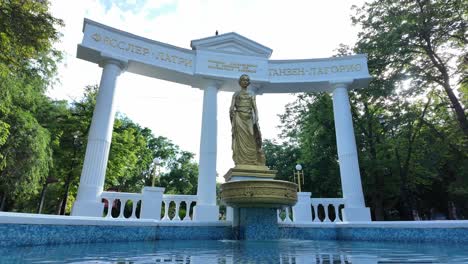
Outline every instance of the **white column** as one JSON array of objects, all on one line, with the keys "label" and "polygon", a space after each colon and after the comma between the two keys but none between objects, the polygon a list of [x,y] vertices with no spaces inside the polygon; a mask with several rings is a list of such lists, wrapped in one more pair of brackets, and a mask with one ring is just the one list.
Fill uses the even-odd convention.
[{"label": "white column", "polygon": [[100,197],[103,190],[110,146],[111,142],[115,113],[115,104],[114,99],[117,78],[125,67],[126,63],[119,60],[108,58],[102,62],[103,69],[98,93],[95,107],[89,132],[85,158],[80,181],[77,197],[72,209],[72,215],[79,216],[102,216],[103,210],[103,204]]},{"label": "white column", "polygon": [[202,123],[200,148],[199,171],[197,194],[197,204],[194,208],[194,219],[198,221],[217,221],[219,217],[219,208],[216,204],[216,173],[217,151],[217,92],[219,87],[219,83],[212,81],[204,90],[203,104]]},{"label": "white column", "polygon": [[347,83],[338,83],[334,84],[333,99],[334,118],[338,153],[343,196],[345,200],[345,207],[343,211],[343,215],[344,221],[370,221],[370,211],[365,206],[360,173],[352,119],[347,87]]}]

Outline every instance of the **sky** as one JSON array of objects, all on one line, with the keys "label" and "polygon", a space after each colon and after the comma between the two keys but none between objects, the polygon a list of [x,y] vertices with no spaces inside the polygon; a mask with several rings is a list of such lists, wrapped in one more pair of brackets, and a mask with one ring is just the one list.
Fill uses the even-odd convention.
[{"label": "sky", "polygon": [[[357,37],[358,28],[353,26],[349,17],[353,14],[352,5],[362,6],[364,0],[277,0],[95,0],[66,1],[61,0],[51,0],[51,15],[64,20],[65,25],[61,30],[63,37],[56,47],[64,52],[64,59],[59,68],[59,83],[49,90],[49,96],[55,99],[76,100],[82,96],[85,86],[99,84],[102,69],[95,64],[76,58],[76,50],[83,37],[82,31],[84,17],[103,24],[147,38],[189,49],[191,40],[214,36],[216,29],[221,34],[231,32],[235,32],[272,49],[273,53],[270,59],[301,59],[324,58],[333,56],[340,43],[353,45]],[[143,127],[149,127],[155,136],[165,136],[184,150],[195,153],[197,163],[199,156],[203,91],[192,87],[128,73],[119,76],[116,91],[117,111],[125,115]],[[266,94],[257,96],[257,105],[259,113],[259,121],[264,139],[278,139],[280,120],[278,115],[283,114],[286,104],[295,101],[295,94]],[[232,160],[230,123],[228,114],[232,93],[228,92],[218,92],[218,138],[217,163],[218,181],[223,182],[222,177],[234,164]]]}]

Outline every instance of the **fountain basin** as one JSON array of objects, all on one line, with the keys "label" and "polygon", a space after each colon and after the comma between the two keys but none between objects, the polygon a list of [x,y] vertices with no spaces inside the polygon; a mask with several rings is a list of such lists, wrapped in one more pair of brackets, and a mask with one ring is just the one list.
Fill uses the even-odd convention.
[{"label": "fountain basin", "polygon": [[267,208],[279,208],[296,205],[297,199],[297,185],[294,183],[278,180],[243,180],[241,181],[231,181],[221,185],[220,198],[227,205],[236,208],[250,208],[254,207]]}]

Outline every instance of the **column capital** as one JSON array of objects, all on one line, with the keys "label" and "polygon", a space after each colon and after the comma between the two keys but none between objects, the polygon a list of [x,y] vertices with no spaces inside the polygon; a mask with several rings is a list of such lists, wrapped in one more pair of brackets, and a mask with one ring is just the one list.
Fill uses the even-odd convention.
[{"label": "column capital", "polygon": [[218,79],[204,78],[203,77],[203,82],[198,86],[197,84],[198,89],[203,90],[203,91],[209,88],[214,88],[218,91],[222,85],[223,85],[224,81]]},{"label": "column capital", "polygon": [[117,66],[123,71],[124,71],[127,69],[128,65],[128,59],[112,54],[101,52],[101,58],[99,64],[99,66],[103,68],[105,65],[109,64],[113,64]]},{"label": "column capital", "polygon": [[353,81],[351,80],[345,80],[341,81],[330,81],[329,84],[333,91],[338,88],[343,88],[348,89],[351,85]]},{"label": "column capital", "polygon": [[207,79],[206,78],[207,82],[205,87],[216,87],[214,88],[218,89],[222,86],[224,82],[222,80],[214,79]]}]

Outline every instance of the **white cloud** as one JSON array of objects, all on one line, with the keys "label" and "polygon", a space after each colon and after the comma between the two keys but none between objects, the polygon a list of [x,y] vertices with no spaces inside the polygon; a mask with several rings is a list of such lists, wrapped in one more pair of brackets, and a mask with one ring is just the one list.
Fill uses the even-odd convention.
[{"label": "white cloud", "polygon": [[[213,0],[147,1],[137,14],[130,10],[122,10],[114,3],[107,12],[105,7],[96,0],[67,1],[55,0],[52,4],[52,15],[64,19],[66,26],[62,30],[64,37],[58,47],[66,52],[65,63],[60,70],[61,84],[49,93],[52,97],[63,99],[79,98],[85,85],[99,83],[101,70],[98,66],[76,58],[76,45],[81,42],[83,21],[85,17],[124,31],[184,48],[190,48],[190,40],[213,36],[217,29],[221,34],[233,31],[273,49],[272,59],[300,59],[332,56],[340,43],[353,44],[358,30],[350,26],[351,4],[361,5],[363,0],[303,1],[225,1]],[[185,86],[127,73],[119,78],[117,99],[119,110],[141,125],[152,129],[155,135],[164,135],[184,149],[198,154],[201,127],[202,91]],[[275,138],[278,132],[279,119],[277,115],[283,112],[285,104],[294,100],[293,96],[284,94],[262,95],[257,98],[262,132],[265,138]],[[227,113],[232,93],[219,93],[218,102],[218,171],[221,176],[232,166],[230,143],[230,126]],[[147,18],[148,12],[168,4],[174,4],[178,8],[173,12],[168,12],[149,20]]]}]

